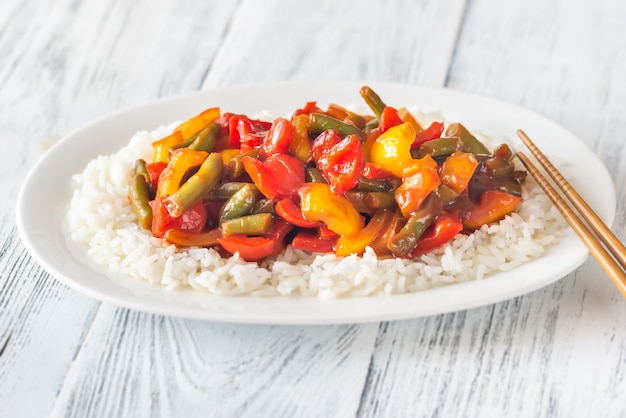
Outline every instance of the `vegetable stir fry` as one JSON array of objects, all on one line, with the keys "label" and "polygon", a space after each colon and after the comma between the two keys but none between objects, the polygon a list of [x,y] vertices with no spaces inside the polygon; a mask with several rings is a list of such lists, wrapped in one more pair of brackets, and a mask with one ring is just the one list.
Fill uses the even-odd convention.
[{"label": "vegetable stir fry", "polygon": [[129,199],[141,226],[154,235],[178,246],[214,247],[224,255],[239,254],[244,260],[255,261],[277,255],[288,245],[313,252],[334,253],[340,256],[363,253],[369,245],[378,256],[414,257],[440,247],[459,233],[468,232],[500,219],[517,209],[521,202],[521,187],[527,172],[515,169],[510,148],[504,143],[491,152],[460,123],[433,122],[430,126],[422,126],[407,109],[388,106],[371,88],[364,86],[360,93],[374,115],[358,114],[334,103],[324,111],[314,102],[308,102],[288,119],[279,117],[272,122],[253,119],[241,114],[221,113],[220,108],[210,108],[177,126],[171,135],[155,142],[152,162],[137,160],[129,191]]}]

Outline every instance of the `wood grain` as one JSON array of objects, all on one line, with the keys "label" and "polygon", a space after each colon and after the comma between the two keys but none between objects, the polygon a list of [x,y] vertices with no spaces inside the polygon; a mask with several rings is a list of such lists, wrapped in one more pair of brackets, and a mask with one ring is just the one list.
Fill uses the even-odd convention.
[{"label": "wood grain", "polygon": [[[491,306],[434,318],[387,324],[379,336],[361,409],[362,416],[402,416],[416,412],[421,416],[476,416],[485,410],[499,416],[622,416],[626,411],[625,346],[622,335],[626,335],[626,305],[603,271],[593,262],[588,262],[581,269],[555,284],[525,296]],[[623,141],[603,136],[605,130],[624,131],[626,124],[621,112],[609,96],[626,97],[626,89],[606,89],[610,86],[623,84],[623,78],[612,70],[616,59],[622,69],[626,66],[621,50],[608,63],[606,54],[624,43],[624,34],[618,21],[614,3],[547,3],[539,1],[504,3],[477,1],[469,5],[447,82],[450,87],[476,92],[518,103],[546,114],[571,129],[594,149],[616,179],[624,164]],[[615,224],[615,231],[624,231],[624,185],[617,183],[617,194],[622,197]],[[396,375],[401,367],[416,380],[415,386],[396,381]],[[597,8],[611,9],[611,15],[597,16]]]},{"label": "wood grain", "polygon": [[618,0],[529,1],[461,0],[371,0],[350,3],[327,0],[290,2],[276,0],[227,2],[191,0],[71,1],[6,0],[0,3],[0,139],[5,158],[0,171],[0,235],[0,417],[9,416],[312,416],[626,416],[626,313],[623,301],[599,267],[591,261],[559,282],[525,296],[482,308],[426,318],[378,324],[308,327],[253,326],[210,323],[150,315],[99,303],[59,284],[30,259],[16,233],[14,199],[23,177],[52,142],[83,124],[116,110],[173,94],[225,85],[283,80],[379,80],[453,87],[518,103],[538,111],[568,127],[598,154],[615,180],[618,199],[614,231],[626,239],[626,153],[622,137],[626,129],[625,103],[626,33],[621,28],[626,6]]}]

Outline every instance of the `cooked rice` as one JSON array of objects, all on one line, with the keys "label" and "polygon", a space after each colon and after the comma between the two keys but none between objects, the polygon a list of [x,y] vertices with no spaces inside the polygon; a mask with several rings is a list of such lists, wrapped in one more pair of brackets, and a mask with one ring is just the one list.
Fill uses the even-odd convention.
[{"label": "cooked rice", "polygon": [[169,126],[150,132],[138,132],[127,146],[112,155],[100,156],[90,162],[83,172],[73,177],[75,189],[66,220],[71,240],[83,246],[92,260],[112,272],[130,278],[146,281],[169,290],[189,287],[195,290],[220,295],[252,295],[256,296],[287,295],[316,296],[323,299],[354,296],[386,295],[420,291],[433,287],[471,280],[479,280],[494,273],[511,270],[530,260],[539,257],[564,234],[566,223],[537,185],[529,177],[523,189],[523,202],[518,211],[496,224],[486,225],[470,235],[459,235],[443,247],[413,260],[394,258],[378,258],[369,247],[362,256],[337,257],[331,254],[316,255],[289,247],[275,259],[258,263],[245,261],[237,256],[222,258],[214,249],[194,248],[179,249],[153,236],[139,226],[127,198],[128,187],[136,158],[151,159],[152,142],[165,136],[173,129]]}]

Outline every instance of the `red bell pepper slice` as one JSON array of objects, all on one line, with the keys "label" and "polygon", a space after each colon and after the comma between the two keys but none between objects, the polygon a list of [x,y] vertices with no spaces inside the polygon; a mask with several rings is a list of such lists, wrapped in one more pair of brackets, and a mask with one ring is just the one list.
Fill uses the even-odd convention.
[{"label": "red bell pepper slice", "polygon": [[242,158],[242,162],[245,170],[254,183],[264,196],[270,199],[277,199],[285,197],[297,195],[297,190],[299,185],[305,182],[303,163],[293,156],[286,154],[276,154],[269,157],[263,162],[255,158],[248,156]]},{"label": "red bell pepper slice", "polygon": [[323,110],[318,107],[315,101],[311,101],[306,103],[303,108],[298,109],[293,113],[292,118],[296,116],[304,114],[305,115],[309,115],[312,113],[324,113]]},{"label": "red bell pepper slice", "polygon": [[302,231],[298,233],[294,238],[291,244],[295,248],[313,252],[330,253],[334,253],[339,236],[335,234],[334,236],[328,237],[323,237],[317,234]]},{"label": "red bell pepper slice", "polygon": [[260,151],[261,156],[265,158],[276,154],[287,153],[289,150],[291,142],[296,132],[295,126],[287,120],[283,118],[277,118],[273,123],[263,140]]},{"label": "red bell pepper slice", "polygon": [[148,163],[146,164],[146,168],[150,176],[151,190],[154,191],[157,189],[159,177],[168,164],[166,161],[160,161],[162,162]]},{"label": "red bell pepper slice", "polygon": [[362,174],[365,178],[372,180],[386,180],[390,179],[394,177],[393,173],[378,167],[370,162],[365,162],[363,167]]},{"label": "red bell pepper slice", "polygon": [[381,134],[386,131],[390,128],[402,124],[403,122],[397,110],[390,106],[386,106],[383,111],[379,120],[379,128]]},{"label": "red bell pepper slice", "polygon": [[459,219],[443,214],[435,222],[422,236],[415,247],[409,252],[409,257],[412,258],[429,252],[442,246],[449,241],[455,236],[463,230],[463,224]]},{"label": "red bell pepper slice", "polygon": [[418,133],[417,133],[414,141],[411,146],[411,148],[416,148],[428,141],[440,138],[443,132],[444,128],[444,123],[434,121],[428,128]]},{"label": "red bell pepper slice", "polygon": [[336,194],[341,194],[353,188],[357,185],[364,163],[364,157],[363,152],[359,138],[354,135],[349,135],[342,139],[336,131],[329,130],[322,133],[313,143],[313,159],[318,167],[329,181],[332,192]]},{"label": "red bell pepper slice", "polygon": [[[244,152],[248,151],[253,148],[261,145],[265,136],[271,127],[273,123],[264,121],[251,119],[244,115],[232,114],[224,114],[228,115],[229,143],[229,148],[240,148]],[[226,120],[219,119],[220,123],[224,124]]]},{"label": "red bell pepper slice", "polygon": [[246,236],[232,235],[219,238],[217,240],[224,250],[233,255],[238,252],[241,258],[247,261],[257,261],[267,257],[278,255],[284,248],[284,240],[287,234],[292,230],[293,226],[282,220],[275,220],[271,229],[265,236]]},{"label": "red bell pepper slice", "polygon": [[203,202],[199,202],[177,218],[172,217],[169,213],[164,202],[166,196],[160,196],[150,202],[153,213],[152,230],[153,235],[158,238],[163,237],[168,230],[174,229],[191,232],[201,232],[205,227],[207,219],[207,213],[205,208]]},{"label": "red bell pepper slice", "polygon": [[276,214],[277,214],[286,221],[291,224],[297,226],[305,228],[313,228],[319,226],[319,222],[314,222],[309,220],[305,218],[300,209],[299,205],[295,203],[293,199],[289,198],[284,198],[275,203],[275,208]]}]

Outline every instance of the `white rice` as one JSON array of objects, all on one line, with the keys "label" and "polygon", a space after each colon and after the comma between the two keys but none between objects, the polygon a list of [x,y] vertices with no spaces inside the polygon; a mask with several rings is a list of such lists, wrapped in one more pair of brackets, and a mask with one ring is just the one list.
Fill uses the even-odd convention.
[{"label": "white rice", "polygon": [[128,186],[136,158],[152,159],[152,142],[170,133],[172,125],[152,132],[138,132],[128,145],[112,155],[100,156],[90,162],[83,172],[73,177],[75,190],[66,219],[70,239],[84,247],[92,260],[113,272],[129,278],[145,281],[168,289],[187,288],[219,295],[291,295],[314,296],[324,299],[353,296],[385,295],[419,291],[433,287],[471,280],[479,280],[496,272],[509,271],[532,259],[539,257],[564,234],[566,223],[538,186],[528,177],[523,190],[523,202],[518,211],[496,224],[484,226],[470,235],[459,235],[443,247],[413,260],[394,258],[378,258],[369,247],[362,256],[337,257],[331,254],[314,255],[289,247],[275,259],[259,263],[247,262],[237,256],[222,258],[214,249],[194,248],[180,249],[152,236],[150,232],[140,228],[127,198]]}]

